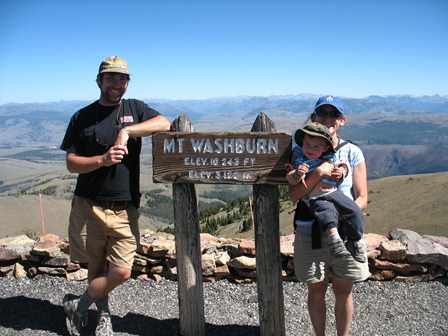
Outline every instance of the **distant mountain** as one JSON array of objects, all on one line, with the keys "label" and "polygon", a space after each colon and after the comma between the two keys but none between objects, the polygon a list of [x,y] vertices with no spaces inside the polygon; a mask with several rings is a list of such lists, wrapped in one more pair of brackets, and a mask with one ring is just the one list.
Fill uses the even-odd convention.
[{"label": "distant mountain", "polygon": [[[358,144],[364,150],[369,171],[369,178],[375,178],[394,175],[448,171],[448,97],[438,95],[417,97],[405,95],[398,96],[372,96],[362,99],[343,97],[346,113],[348,117],[347,126],[342,128],[341,136]],[[196,100],[176,100],[144,99],[148,104],[165,115],[168,119],[173,120],[182,114],[188,115],[198,132],[235,131],[249,131],[258,114],[262,112],[274,121],[278,131],[290,133],[303,125],[312,110],[319,95],[302,94],[298,95],[260,97],[244,96]],[[44,103],[8,104],[0,105],[0,156],[20,155],[20,151],[59,147],[71,116],[74,112],[92,102],[90,101],[61,101]],[[33,150],[32,155],[37,155]]]}]

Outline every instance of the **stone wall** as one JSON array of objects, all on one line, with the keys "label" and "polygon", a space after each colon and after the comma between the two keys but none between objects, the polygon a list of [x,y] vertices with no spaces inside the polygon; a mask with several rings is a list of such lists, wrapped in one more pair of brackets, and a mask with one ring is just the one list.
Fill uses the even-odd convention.
[{"label": "stone wall", "polygon": [[[364,235],[368,248],[368,259],[371,275],[369,279],[377,281],[389,280],[407,282],[418,282],[436,280],[447,282],[448,258],[448,238],[435,236],[421,236],[414,231],[395,229],[386,236],[371,233]],[[43,274],[64,277],[70,280],[85,280],[87,276],[86,266],[71,261],[68,253],[69,247],[67,240],[48,233],[36,241],[24,236],[0,238],[0,276],[33,277]],[[214,281],[225,278],[236,283],[252,282],[256,280],[256,262],[255,243],[253,239],[219,238],[206,234],[201,234],[202,271],[203,281]],[[158,281],[161,277],[176,280],[177,276],[175,243],[173,235],[142,231],[141,236],[141,244],[138,249],[133,267],[133,277],[143,280],[153,280]],[[294,281],[293,247],[294,235],[280,237],[282,265],[282,276],[285,281]]]}]

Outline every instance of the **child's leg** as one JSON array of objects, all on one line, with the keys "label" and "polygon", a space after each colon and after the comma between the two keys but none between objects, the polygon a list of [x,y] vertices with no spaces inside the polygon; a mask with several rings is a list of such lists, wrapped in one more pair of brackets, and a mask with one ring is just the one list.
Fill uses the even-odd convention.
[{"label": "child's leg", "polygon": [[348,240],[353,241],[357,241],[363,238],[364,232],[364,221],[361,209],[359,207],[354,201],[341,192],[337,191],[330,194],[329,197],[331,197],[331,202],[335,205],[343,219],[344,224],[344,228],[345,234]]},{"label": "child's leg", "polygon": [[318,198],[314,199],[310,202],[310,209],[313,214],[321,227],[321,230],[326,232],[329,239],[328,244],[330,248],[330,251],[333,256],[338,258],[342,258],[351,254],[346,248],[343,241],[340,236],[337,228],[338,224],[338,220],[339,214],[337,210],[333,204],[323,199]]},{"label": "child's leg", "polygon": [[363,225],[364,221],[362,215],[362,211],[354,201],[341,192],[337,191],[328,195],[332,202],[340,212],[343,218],[344,228],[345,233],[348,240],[345,245],[347,250],[348,250],[355,260],[362,263],[367,261],[366,246],[363,238],[364,232]]}]

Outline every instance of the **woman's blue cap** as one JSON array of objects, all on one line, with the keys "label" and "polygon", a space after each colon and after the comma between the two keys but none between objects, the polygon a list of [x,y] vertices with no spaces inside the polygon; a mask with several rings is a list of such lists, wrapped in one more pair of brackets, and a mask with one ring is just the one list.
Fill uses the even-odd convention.
[{"label": "woman's blue cap", "polygon": [[343,104],[340,98],[332,96],[333,95],[328,95],[319,98],[315,106],[315,111],[320,107],[324,105],[331,105],[335,107],[341,114],[344,114],[344,109]]}]

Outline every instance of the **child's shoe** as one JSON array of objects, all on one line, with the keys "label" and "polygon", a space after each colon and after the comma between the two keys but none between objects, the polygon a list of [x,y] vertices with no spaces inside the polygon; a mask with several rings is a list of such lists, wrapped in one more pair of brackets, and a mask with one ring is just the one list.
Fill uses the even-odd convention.
[{"label": "child's shoe", "polygon": [[349,251],[347,249],[342,240],[343,239],[336,239],[335,240],[331,240],[327,243],[330,248],[331,255],[337,258],[343,258],[351,255]]},{"label": "child's shoe", "polygon": [[347,241],[345,245],[347,250],[349,251],[355,260],[361,263],[365,263],[367,261],[366,252],[366,245],[363,239],[361,239],[357,241]]}]

